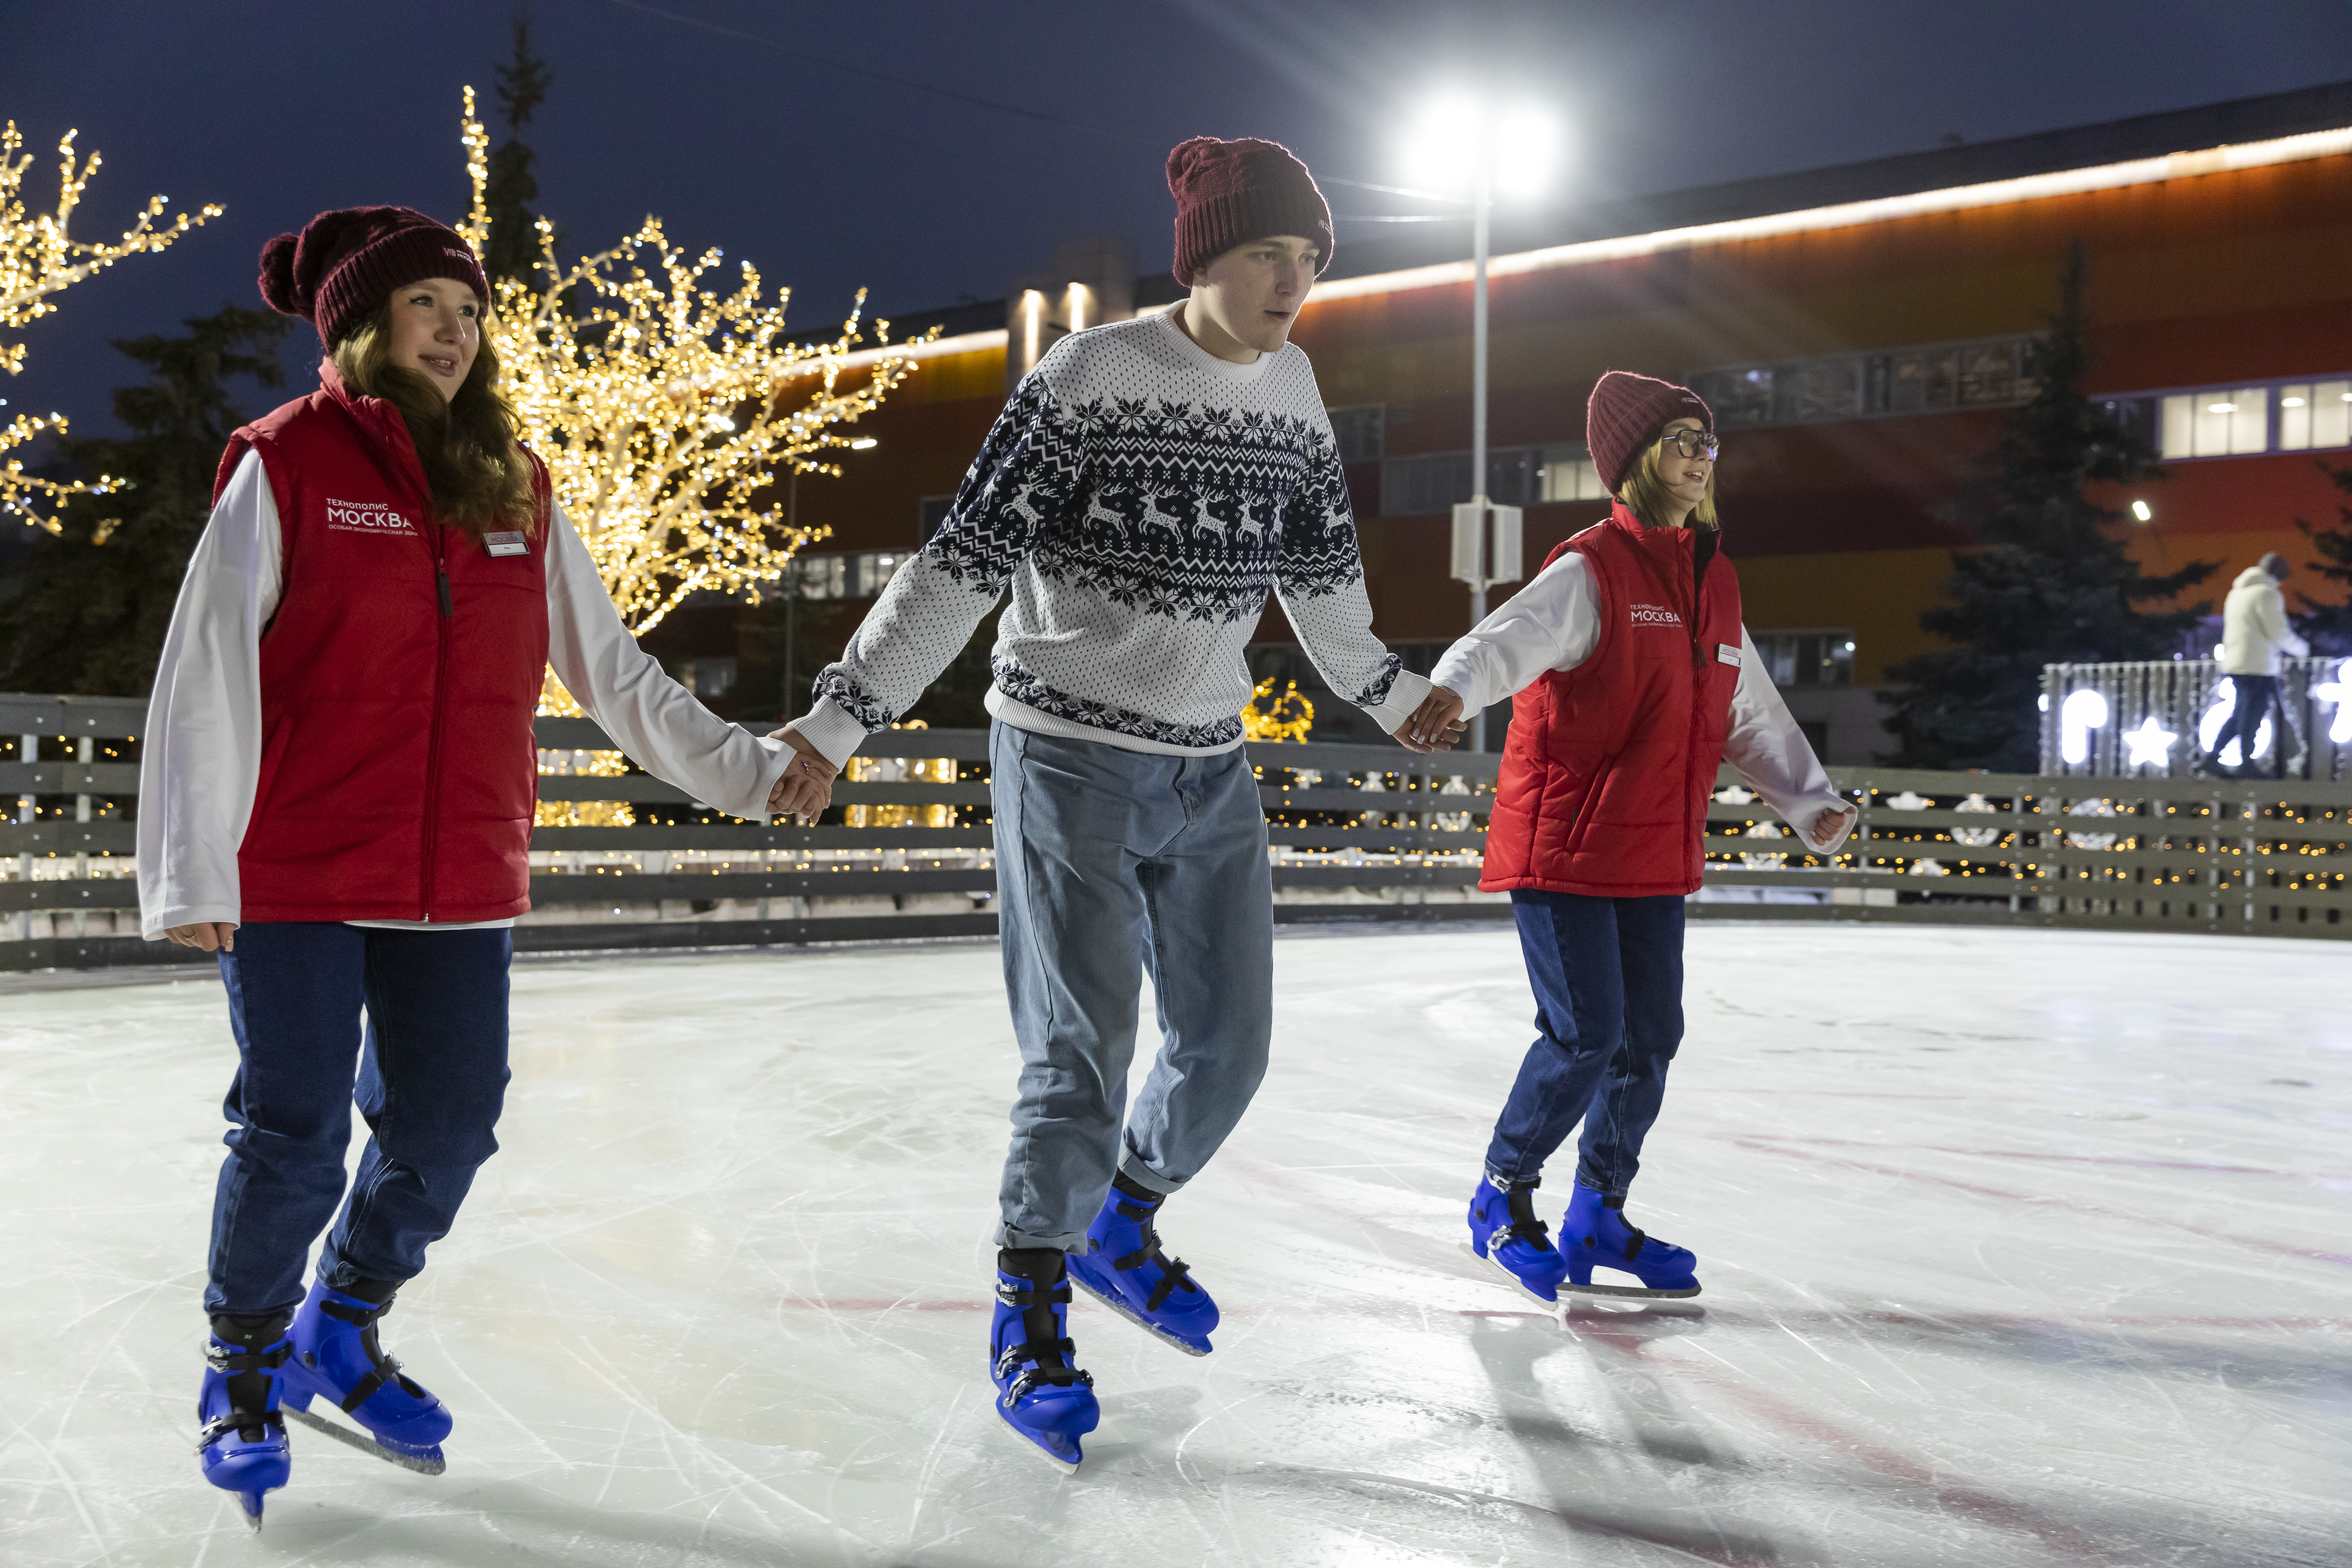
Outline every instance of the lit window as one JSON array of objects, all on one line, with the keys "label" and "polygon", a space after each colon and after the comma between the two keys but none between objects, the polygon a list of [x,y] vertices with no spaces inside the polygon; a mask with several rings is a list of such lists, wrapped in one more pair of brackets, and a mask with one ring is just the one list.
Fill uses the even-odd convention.
[{"label": "lit window", "polygon": [[2352,432],[2352,382],[2330,381],[2313,384],[2292,384],[2281,387],[2277,446],[2282,451],[2347,446]]},{"label": "lit window", "polygon": [[2160,455],[2167,458],[2199,458],[2256,454],[2269,450],[2269,411],[2272,388],[2258,386],[2218,389],[2164,397]]},{"label": "lit window", "polygon": [[1601,500],[1607,499],[1595,466],[1583,446],[1554,446],[1543,450],[1539,500],[1548,502]]},{"label": "lit window", "polygon": [[1685,379],[1712,406],[1719,428],[1830,422],[1866,417],[2014,405],[2030,399],[2036,388],[2028,368],[2038,336],[2030,334],[1822,356],[1764,365],[1717,367],[1688,372]]},{"label": "lit window", "polygon": [[1759,631],[1751,633],[1766,671],[1778,687],[1843,687],[1852,685],[1854,646],[1853,634],[1845,628],[1784,631]]}]

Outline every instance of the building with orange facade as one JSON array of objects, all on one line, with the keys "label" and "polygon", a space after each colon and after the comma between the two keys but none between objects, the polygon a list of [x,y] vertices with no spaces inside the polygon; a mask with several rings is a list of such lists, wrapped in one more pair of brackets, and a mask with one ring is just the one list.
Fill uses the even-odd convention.
[{"label": "building with orange facade", "polygon": [[[2022,353],[2055,303],[2060,269],[2076,243],[2087,258],[2095,354],[2089,389],[2150,433],[2170,474],[2113,502],[2145,501],[2149,519],[2123,524],[2150,570],[2215,561],[2214,593],[2267,550],[2308,559],[2295,519],[2333,523],[2337,495],[2320,465],[2352,455],[2352,82],[2261,99],[1652,197],[1517,224],[1498,216],[1491,279],[1490,496],[1525,508],[1527,568],[1604,511],[1581,443],[1584,402],[1596,377],[1612,366],[1687,381],[1711,400],[1725,441],[1719,478],[1727,551],[1739,565],[1749,624],[1796,710],[1832,762],[1865,762],[1887,746],[1874,695],[1890,666],[1936,645],[1917,624],[1969,531],[1948,513],[1959,464],[1988,448],[2008,410],[2027,396]],[[1448,577],[1449,506],[1470,496],[1471,288],[1466,226],[1433,223],[1407,237],[1342,246],[1292,334],[1311,356],[1348,463],[1378,631],[1420,668],[1468,624],[1468,590]],[[895,323],[900,335],[937,329],[914,376],[859,428],[877,445],[846,457],[842,479],[801,480],[793,504],[799,521],[832,530],[805,561],[800,604],[836,604],[835,639],[937,521],[1016,376],[1061,332],[1178,298],[1171,277],[1134,278],[1130,247],[1097,239],[1074,246],[1002,300]],[[682,615],[656,651],[719,666],[736,610]],[[1315,686],[1278,610],[1270,609],[1254,648],[1259,669]],[[797,668],[787,701],[771,658],[738,710],[796,709],[812,669]],[[1354,712],[1330,700],[1319,734],[1341,739]]]}]

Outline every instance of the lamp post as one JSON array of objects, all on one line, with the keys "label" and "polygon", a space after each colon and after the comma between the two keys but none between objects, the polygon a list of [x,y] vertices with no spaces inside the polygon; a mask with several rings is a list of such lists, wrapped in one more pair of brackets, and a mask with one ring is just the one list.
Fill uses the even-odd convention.
[{"label": "lamp post", "polygon": [[[1513,189],[1527,190],[1538,184],[1551,139],[1550,128],[1540,114],[1524,110],[1496,113],[1472,100],[1436,104],[1423,118],[1415,142],[1422,183],[1442,186],[1470,184],[1474,245],[1471,500],[1452,506],[1452,574],[1470,588],[1470,624],[1474,627],[1486,617],[1487,588],[1523,576],[1523,512],[1519,505],[1496,506],[1488,496],[1489,288],[1490,219],[1498,173]],[[1486,748],[1484,711],[1471,721],[1470,748],[1482,752]]]},{"label": "lamp post", "polygon": [[[1488,268],[1493,178],[1492,157],[1481,157],[1477,169],[1474,229],[1472,495],[1467,529],[1457,513],[1456,534],[1468,533],[1471,599],[1470,622],[1474,628],[1486,617],[1486,589],[1492,583],[1516,580],[1521,574],[1521,520],[1518,507],[1491,510],[1488,496]],[[1484,709],[1473,721],[1472,750],[1483,752],[1486,748],[1486,718]]]}]

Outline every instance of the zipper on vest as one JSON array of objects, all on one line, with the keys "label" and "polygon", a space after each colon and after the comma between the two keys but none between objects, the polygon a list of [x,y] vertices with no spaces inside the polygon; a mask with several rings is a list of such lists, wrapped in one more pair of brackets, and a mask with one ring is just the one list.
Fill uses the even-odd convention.
[{"label": "zipper on vest", "polygon": [[446,528],[432,521],[438,608],[436,655],[421,851],[420,885],[424,921],[432,921],[435,889],[434,863],[438,810],[439,755],[446,703],[446,681],[453,615],[452,600],[446,559]]}]

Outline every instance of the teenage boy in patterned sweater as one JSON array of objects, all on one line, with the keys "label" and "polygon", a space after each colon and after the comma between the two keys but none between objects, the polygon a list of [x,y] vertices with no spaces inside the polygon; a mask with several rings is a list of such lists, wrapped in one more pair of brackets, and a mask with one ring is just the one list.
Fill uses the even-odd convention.
[{"label": "teenage boy in patterned sweater", "polygon": [[[1332,251],[1329,210],[1303,163],[1268,141],[1194,138],[1171,153],[1167,177],[1177,202],[1174,275],[1192,292],[1171,310],[1067,336],[1021,383],[966,476],[940,531],[894,577],[786,734],[819,779],[919,700],[1010,586],[992,658],[991,756],[1003,971],[1023,1062],[1000,1197],[998,1295],[990,1354],[1001,1416],[1057,1463],[1074,1468],[1099,1411],[1066,1329],[1071,1281],[1181,1350],[1205,1355],[1218,1314],[1208,1292],[1161,1248],[1153,1223],[1161,1203],[1196,1175],[1240,1119],[1265,1072],[1271,1027],[1271,893],[1266,830],[1238,718],[1252,691],[1243,653],[1272,590],[1327,683],[1414,750],[1444,749],[1398,733],[1432,689],[1374,637],[1349,504],[1331,429],[1307,355],[1286,342],[1298,308]],[[1164,1044],[1121,1129],[1143,968],[1154,980]]]}]

